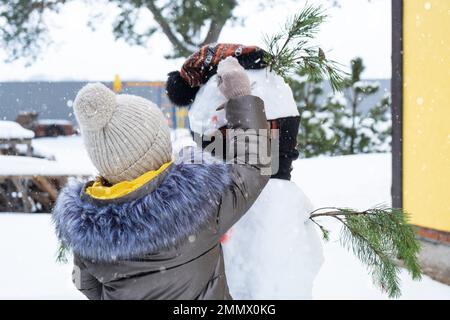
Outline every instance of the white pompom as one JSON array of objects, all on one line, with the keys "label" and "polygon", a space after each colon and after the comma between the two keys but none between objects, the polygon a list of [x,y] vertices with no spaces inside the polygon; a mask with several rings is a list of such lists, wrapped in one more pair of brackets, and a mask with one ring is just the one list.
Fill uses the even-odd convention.
[{"label": "white pompom", "polygon": [[94,131],[99,130],[108,124],[113,114],[117,107],[116,96],[114,92],[104,85],[100,83],[91,83],[83,87],[78,93],[74,103],[74,109],[77,120],[83,130]]}]

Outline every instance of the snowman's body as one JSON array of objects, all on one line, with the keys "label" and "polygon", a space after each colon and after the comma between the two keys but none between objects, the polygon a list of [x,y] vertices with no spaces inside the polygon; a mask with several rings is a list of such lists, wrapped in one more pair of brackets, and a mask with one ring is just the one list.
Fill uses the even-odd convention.
[{"label": "snowman's body", "polygon": [[[321,242],[316,230],[308,217],[313,208],[309,200],[295,183],[287,180],[270,179],[268,183],[254,204],[244,216],[232,229],[223,245],[226,274],[231,295],[236,299],[312,299],[312,286],[323,260]],[[252,83],[252,94],[260,97],[264,101],[267,118],[271,120],[286,117],[298,116],[298,111],[291,90],[282,78],[264,69],[262,70],[246,70]],[[199,91],[189,112],[190,127],[194,132],[202,135],[211,131],[211,119],[216,113],[216,107],[227,101],[217,89],[216,76],[213,76]]]}]

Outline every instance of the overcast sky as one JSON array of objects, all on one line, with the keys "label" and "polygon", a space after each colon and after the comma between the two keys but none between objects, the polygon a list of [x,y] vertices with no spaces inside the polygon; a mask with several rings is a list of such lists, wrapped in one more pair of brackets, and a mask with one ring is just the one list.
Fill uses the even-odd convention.
[{"label": "overcast sky", "polygon": [[[44,51],[38,61],[28,68],[20,61],[10,64],[4,64],[5,52],[0,49],[0,81],[27,80],[94,80],[111,81],[116,73],[124,80],[164,80],[167,72],[180,68],[182,60],[165,60],[164,55],[170,52],[170,44],[163,35],[157,34],[151,39],[148,48],[132,47],[121,41],[114,40],[111,31],[111,22],[118,10],[113,6],[99,3],[89,7],[82,2],[75,1],[66,5],[59,15],[52,16],[50,25],[53,44]],[[355,56],[362,56],[367,66],[364,78],[389,78],[391,70],[390,60],[391,52],[391,25],[390,0],[341,0],[341,8],[330,8],[328,12],[330,16],[329,21],[325,23],[318,37],[317,41],[330,58],[346,64]],[[279,0],[274,2],[273,7],[265,10],[255,9],[255,1],[244,1],[236,10],[237,15],[244,18],[245,26],[235,25],[228,23],[222,33],[220,41],[227,42],[262,45],[263,34],[273,34],[289,15],[299,11],[303,7],[304,1]],[[93,32],[87,27],[88,16],[102,11],[103,16],[97,31]],[[146,20],[152,24],[150,13]],[[324,2],[317,0],[309,3]]]}]

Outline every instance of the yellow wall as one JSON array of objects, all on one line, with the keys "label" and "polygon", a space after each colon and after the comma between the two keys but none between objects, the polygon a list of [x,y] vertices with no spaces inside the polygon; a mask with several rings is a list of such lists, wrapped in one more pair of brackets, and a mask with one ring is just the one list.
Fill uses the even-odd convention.
[{"label": "yellow wall", "polygon": [[412,214],[412,224],[444,231],[450,231],[450,0],[404,0],[404,98],[403,115],[404,157],[403,164],[404,172],[403,186],[404,208]]}]

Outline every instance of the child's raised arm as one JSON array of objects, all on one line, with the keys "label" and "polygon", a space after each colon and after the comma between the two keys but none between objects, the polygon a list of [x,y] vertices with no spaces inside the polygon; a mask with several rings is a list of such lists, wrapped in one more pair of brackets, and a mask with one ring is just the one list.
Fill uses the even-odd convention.
[{"label": "child's raised arm", "polygon": [[270,134],[264,108],[264,102],[258,97],[251,95],[250,82],[244,70],[235,58],[227,58],[219,64],[217,73],[219,78],[219,89],[229,101],[225,105],[226,118],[228,122],[227,137],[226,141],[228,153],[227,160],[232,166],[232,183],[229,189],[223,195],[219,213],[219,228],[222,235],[243,216],[255,201],[270,178],[270,169],[271,165],[270,158]]}]

